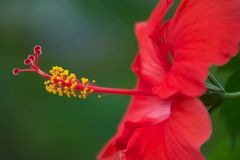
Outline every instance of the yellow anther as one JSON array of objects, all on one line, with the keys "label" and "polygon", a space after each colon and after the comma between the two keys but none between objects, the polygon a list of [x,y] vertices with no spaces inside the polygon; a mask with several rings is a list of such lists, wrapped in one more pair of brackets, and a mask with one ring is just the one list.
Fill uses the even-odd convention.
[{"label": "yellow anther", "polygon": [[63,81],[66,83],[69,83],[70,82],[68,78],[67,80]]},{"label": "yellow anther", "polygon": [[[59,96],[63,96],[64,94],[68,97],[76,97],[84,99],[90,94],[94,92],[94,90],[93,89],[89,89],[89,79],[85,78],[84,77],[79,80],[77,78],[75,74],[69,72],[69,70],[65,70],[61,67],[55,66],[50,70],[51,77],[50,80],[44,82],[46,91],[47,91],[54,94],[58,94]],[[84,88],[81,90],[79,92],[76,88],[76,87],[79,83],[79,85],[84,85]],[[93,80],[92,83],[95,83],[95,80]]]},{"label": "yellow anther", "polygon": [[71,72],[70,77],[72,78],[76,78],[75,74],[72,74]]},{"label": "yellow anther", "polygon": [[67,75],[69,74],[69,70],[64,70],[64,75],[68,76]]},{"label": "yellow anther", "polygon": [[63,70],[62,66],[61,68],[60,66],[59,71],[62,72]]},{"label": "yellow anther", "polygon": [[57,88],[58,93],[59,92],[62,92],[62,89],[61,88]]},{"label": "yellow anther", "polygon": [[47,85],[52,82],[48,81],[50,80],[46,81],[45,80],[44,84]]},{"label": "yellow anther", "polygon": [[72,85],[71,85],[70,89],[73,90],[75,89],[76,85],[74,84]]},{"label": "yellow anther", "polygon": [[61,77],[59,76],[56,77],[57,80],[61,80]]},{"label": "yellow anther", "polygon": [[83,83],[85,85],[88,81],[88,79],[83,77],[84,78],[81,78],[82,85]]},{"label": "yellow anther", "polygon": [[68,90],[66,94],[68,97],[71,97],[71,94]]}]

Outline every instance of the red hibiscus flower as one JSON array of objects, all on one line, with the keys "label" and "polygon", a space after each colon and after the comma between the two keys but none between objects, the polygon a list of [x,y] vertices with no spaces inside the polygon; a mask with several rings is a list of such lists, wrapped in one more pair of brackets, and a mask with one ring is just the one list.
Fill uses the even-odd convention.
[{"label": "red hibiscus flower", "polygon": [[[211,136],[211,122],[207,111],[204,106],[197,98],[181,97],[176,97],[169,100],[162,100],[157,97],[139,96],[135,96],[130,104],[129,109],[122,122],[120,125],[117,133],[98,157],[99,160],[189,160],[203,160],[204,158],[200,151],[200,146]],[[138,86],[139,89],[150,89],[147,85],[140,83]]]},{"label": "red hibiscus flower", "polygon": [[196,97],[201,95],[205,92],[206,88],[204,83],[208,75],[208,68],[212,65],[223,65],[239,51],[240,35],[240,0],[203,0],[199,1],[195,0],[182,0],[173,18],[163,24],[161,23],[173,0],[162,0],[150,18],[148,22],[139,23],[136,27],[136,32],[139,42],[139,52],[132,66],[132,70],[137,74],[140,80],[137,89],[153,93],[157,97],[147,96],[136,96],[134,97],[124,118],[120,125],[117,133],[100,154],[98,159],[103,160],[201,160],[205,159],[200,151],[201,145],[210,137],[211,131],[211,122],[205,107]]},{"label": "red hibiscus flower", "polygon": [[136,32],[139,42],[139,51],[133,64],[132,69],[137,75],[139,79],[138,85],[135,90],[127,89],[104,88],[95,85],[95,81],[90,81],[86,78],[77,79],[76,75],[58,66],[52,68],[49,75],[39,68],[39,55],[42,53],[41,46],[35,46],[33,55],[29,55],[23,63],[31,68],[25,69],[14,68],[13,73],[15,76],[21,72],[35,72],[47,79],[45,83],[47,91],[60,96],[77,97],[85,99],[90,93],[102,93],[134,95],[128,110],[120,125],[117,133],[100,154],[97,159],[104,160],[201,160],[205,159],[200,150],[201,145],[211,136],[211,122],[207,111],[205,107],[196,97],[202,95],[206,89],[204,83],[208,75],[208,68],[212,65],[223,65],[239,51],[240,35],[240,0],[182,0],[173,18],[163,24],[162,21],[166,13],[174,0],[162,0],[147,22],[138,23],[136,26]]}]

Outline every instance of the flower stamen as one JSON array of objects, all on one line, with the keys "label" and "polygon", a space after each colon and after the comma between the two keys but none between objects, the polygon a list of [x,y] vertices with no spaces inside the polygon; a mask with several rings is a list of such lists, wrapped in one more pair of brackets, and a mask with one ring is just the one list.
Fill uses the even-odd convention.
[{"label": "flower stamen", "polygon": [[128,89],[108,88],[96,86],[96,81],[94,80],[91,81],[87,78],[83,77],[79,79],[77,79],[76,75],[72,73],[69,72],[69,70],[66,70],[61,67],[56,66],[51,68],[50,73],[50,75],[46,73],[39,68],[39,57],[42,53],[41,46],[37,44],[34,48],[34,54],[30,54],[24,61],[25,66],[26,65],[30,67],[26,69],[15,68],[13,71],[13,75],[17,75],[21,72],[35,72],[39,74],[41,76],[47,79],[44,83],[46,91],[56,95],[56,94],[60,96],[66,95],[68,97],[77,97],[82,99],[86,99],[86,97],[95,92],[96,93],[113,94],[134,95],[154,96],[151,91],[152,90],[146,91],[132,89]]}]

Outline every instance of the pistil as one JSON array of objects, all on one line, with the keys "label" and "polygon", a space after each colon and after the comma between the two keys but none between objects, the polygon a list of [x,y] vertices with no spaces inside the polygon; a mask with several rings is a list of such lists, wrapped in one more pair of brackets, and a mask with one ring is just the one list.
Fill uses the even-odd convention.
[{"label": "pistil", "polygon": [[77,79],[76,75],[72,73],[70,74],[68,70],[65,70],[61,67],[57,67],[59,66],[52,67],[52,70],[50,71],[50,75],[43,71],[39,68],[39,56],[42,52],[41,47],[40,45],[36,45],[34,48],[34,55],[30,55],[24,60],[24,64],[30,67],[26,69],[15,68],[13,71],[13,75],[17,75],[21,72],[35,72],[39,74],[41,76],[47,79],[47,81],[45,81],[46,89],[49,92],[54,94],[58,94],[60,96],[66,95],[69,97],[76,97],[84,99],[89,95],[93,93],[113,94],[130,95],[132,95],[153,96],[152,92],[151,91],[147,91],[132,89],[128,89],[110,88],[100,87],[95,84],[95,80],[91,81],[90,81],[86,78]]}]

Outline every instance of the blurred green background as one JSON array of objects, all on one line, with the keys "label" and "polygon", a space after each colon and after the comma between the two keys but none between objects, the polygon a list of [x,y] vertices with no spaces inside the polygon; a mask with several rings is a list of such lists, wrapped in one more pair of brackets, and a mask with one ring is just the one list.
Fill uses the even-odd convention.
[{"label": "blurred green background", "polygon": [[[85,76],[91,79],[96,79],[98,85],[111,87],[134,88],[137,77],[130,71],[130,66],[137,51],[137,43],[134,33],[134,24],[139,21],[146,20],[159,0],[58,0],[0,0],[0,66],[1,70],[0,79],[0,160],[94,160],[96,155],[115,132],[117,126],[129,103],[130,97],[114,95],[107,95],[100,99],[95,95],[89,97],[85,100],[55,96],[45,92],[43,83],[44,79],[35,74],[21,74],[17,77],[12,76],[12,68],[17,67],[23,67],[23,61],[28,54],[32,53],[32,47],[36,44],[42,45],[43,53],[40,59],[40,66],[47,72],[54,64],[70,70],[79,76]],[[239,131],[239,107],[239,101],[230,102],[223,105],[212,114],[214,131],[211,140],[203,146],[203,151],[209,160],[240,160],[240,143],[237,138]],[[240,88],[238,80],[240,73],[235,73],[236,67],[240,68],[238,58],[220,70],[213,68],[222,83],[227,83],[227,87],[232,91]],[[175,6],[169,13],[168,17],[172,16]],[[238,87],[231,85],[237,83]],[[230,76],[231,81],[227,82]]]}]

